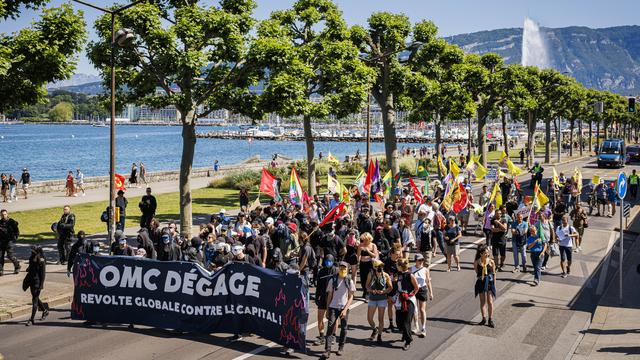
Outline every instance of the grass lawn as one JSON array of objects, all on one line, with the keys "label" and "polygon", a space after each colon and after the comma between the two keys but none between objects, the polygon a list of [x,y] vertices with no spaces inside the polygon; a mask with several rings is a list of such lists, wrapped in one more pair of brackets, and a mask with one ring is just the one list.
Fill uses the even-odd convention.
[{"label": "grass lawn", "polygon": [[[233,189],[209,188],[192,190],[194,225],[208,221],[210,214],[217,213],[222,208],[230,210],[239,208],[238,190]],[[20,240],[29,241],[50,240],[55,238],[54,234],[50,229],[51,224],[58,221],[62,214],[62,209],[58,207],[10,213],[11,217],[20,223]],[[89,234],[107,232],[107,224],[100,221],[100,216],[108,205],[108,201],[100,201],[73,206],[72,211],[76,217],[76,232],[82,230]],[[158,203],[157,218],[161,221],[179,220],[179,192],[155,195]],[[140,197],[128,198],[127,214],[125,227],[135,227],[139,222],[141,214],[138,207]],[[356,176],[338,176],[339,181],[350,185]],[[321,194],[326,192],[326,176],[322,176],[320,180],[322,184],[319,190]],[[254,200],[257,194],[257,189],[250,192],[250,198]],[[267,202],[269,197],[262,195],[261,202]],[[286,196],[287,191],[283,191],[281,195]],[[288,187],[288,182],[282,186]]]}]

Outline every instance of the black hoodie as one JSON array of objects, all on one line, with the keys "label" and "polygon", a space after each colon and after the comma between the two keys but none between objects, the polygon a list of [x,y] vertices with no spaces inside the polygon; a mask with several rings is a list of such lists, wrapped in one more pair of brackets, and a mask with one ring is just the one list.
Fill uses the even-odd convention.
[{"label": "black hoodie", "polygon": [[[157,259],[163,261],[182,261],[182,255],[180,247],[174,241],[169,232],[168,228],[164,228],[162,232],[161,243],[157,253]],[[166,236],[171,240],[166,245],[162,240],[162,238]]]},{"label": "black hoodie", "polygon": [[150,237],[147,228],[142,228],[139,232],[137,238],[138,244],[138,248],[143,248],[146,252],[146,258],[151,259],[157,259],[157,254],[153,242]]}]

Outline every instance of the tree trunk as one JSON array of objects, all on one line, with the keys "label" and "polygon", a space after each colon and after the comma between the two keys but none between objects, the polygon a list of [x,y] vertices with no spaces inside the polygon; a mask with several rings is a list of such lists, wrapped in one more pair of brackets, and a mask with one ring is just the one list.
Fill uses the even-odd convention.
[{"label": "tree trunk", "polygon": [[550,163],[550,159],[551,129],[551,120],[552,119],[549,118],[545,119],[545,155],[544,162],[546,163]]},{"label": "tree trunk", "polygon": [[183,117],[182,122],[183,125],[182,130],[183,145],[180,169],[179,183],[180,195],[180,233],[187,239],[191,239],[192,219],[192,203],[190,179],[193,163],[194,154],[195,150],[196,138],[194,116],[194,111],[190,111]]},{"label": "tree trunk", "polygon": [[581,120],[579,120],[579,140],[578,138],[579,144],[579,152],[580,156],[583,156],[583,121]]},{"label": "tree trunk", "polygon": [[478,119],[478,154],[480,157],[480,162],[485,168],[487,165],[487,154],[486,131],[487,115],[482,109],[478,109],[477,113]]},{"label": "tree trunk", "polygon": [[[437,156],[440,157],[441,155],[440,149],[442,141],[441,136],[441,123],[439,115],[435,115],[435,147]],[[438,176],[441,179],[444,174],[441,173],[441,170],[439,164],[436,164],[436,165]]]},{"label": "tree trunk", "polygon": [[591,153],[593,149],[592,145],[593,145],[592,139],[593,137],[592,121],[589,121],[589,153]]},{"label": "tree trunk", "polygon": [[528,114],[528,123],[527,121],[528,130],[527,145],[530,150],[529,155],[527,158],[527,166],[532,167],[534,162],[535,154],[535,131],[536,123],[533,111],[529,111]]},{"label": "tree trunk", "polygon": [[501,114],[502,126],[502,132],[503,138],[504,150],[507,155],[509,155],[509,146],[508,141],[506,128],[507,124],[506,119],[506,112],[503,107],[503,109]]},{"label": "tree trunk", "polygon": [[314,196],[316,193],[316,184],[315,161],[315,156],[314,141],[312,132],[311,127],[311,118],[308,116],[304,116],[303,121],[304,134],[306,146],[307,158],[308,188],[307,186],[309,196]]},{"label": "tree trunk", "polygon": [[599,143],[600,125],[600,121],[598,120],[596,124],[596,151],[599,152]]},{"label": "tree trunk", "polygon": [[379,104],[382,110],[382,114],[384,137],[386,159],[388,168],[391,170],[394,176],[399,173],[399,168],[397,146],[397,141],[395,125],[395,109],[393,105],[393,95],[388,95],[383,104]]},{"label": "tree trunk", "polygon": [[570,139],[569,155],[570,157],[573,156],[573,144],[574,134],[573,134],[575,126],[575,120],[571,119],[573,120],[570,120]]},{"label": "tree trunk", "polygon": [[608,132],[606,119],[604,122],[603,120],[604,139],[607,139],[608,137]]}]

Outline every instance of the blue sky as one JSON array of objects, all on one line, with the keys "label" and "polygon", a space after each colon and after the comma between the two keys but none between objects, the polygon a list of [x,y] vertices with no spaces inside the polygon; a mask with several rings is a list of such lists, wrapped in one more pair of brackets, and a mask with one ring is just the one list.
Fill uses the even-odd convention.
[{"label": "blue sky", "polygon": [[[593,28],[638,24],[637,10],[638,0],[336,0],[349,24],[364,24],[371,13],[377,11],[388,11],[405,13],[414,21],[428,18],[437,24],[443,36],[502,28],[521,27],[525,16],[529,16],[545,27],[588,26]],[[265,19],[272,10],[289,7],[294,0],[257,0],[258,6],[254,14],[259,19]],[[0,32],[12,32],[24,27],[36,16],[38,12],[27,11],[16,21],[8,21],[0,23]],[[96,70],[91,66],[85,56],[81,53],[79,67],[77,72],[95,74]],[[92,26],[94,20],[99,15],[96,11],[76,5],[84,10],[91,37],[93,37]],[[89,0],[96,4],[107,6],[116,1]],[[53,0],[52,4],[56,5],[64,2],[60,0]],[[218,1],[206,1],[213,4]]]}]

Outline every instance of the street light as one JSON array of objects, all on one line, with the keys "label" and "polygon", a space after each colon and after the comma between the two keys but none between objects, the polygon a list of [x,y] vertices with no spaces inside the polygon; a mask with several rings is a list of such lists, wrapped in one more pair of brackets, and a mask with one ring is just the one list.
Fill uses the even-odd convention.
[{"label": "street light", "polygon": [[115,137],[116,133],[115,114],[116,114],[115,91],[116,86],[115,77],[115,64],[114,55],[116,46],[121,47],[125,47],[131,44],[135,38],[132,29],[121,29],[116,32],[115,27],[115,17],[122,12],[146,0],[138,0],[127,5],[114,9],[108,9],[85,2],[81,0],[71,0],[75,2],[111,15],[111,33],[112,37],[111,42],[110,65],[111,80],[110,93],[111,100],[110,137],[110,160],[109,183],[109,208],[108,231],[109,245],[113,244],[115,231],[115,178],[116,160],[115,162],[116,150]]}]

